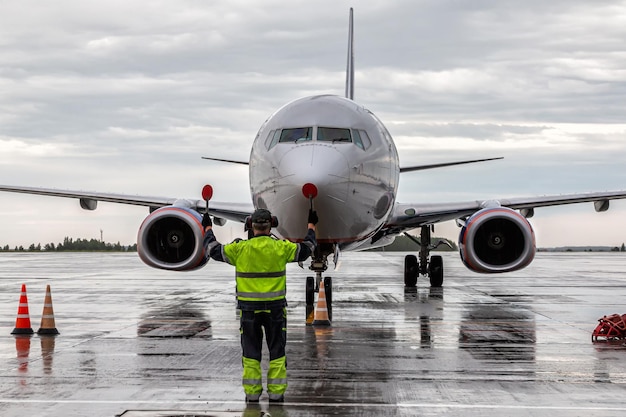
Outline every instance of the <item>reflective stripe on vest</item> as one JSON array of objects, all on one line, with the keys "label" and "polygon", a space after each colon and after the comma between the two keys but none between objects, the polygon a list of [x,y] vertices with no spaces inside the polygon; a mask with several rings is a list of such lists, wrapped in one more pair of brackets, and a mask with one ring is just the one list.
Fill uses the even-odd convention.
[{"label": "reflective stripe on vest", "polygon": [[280,276],[269,278],[264,277],[242,278],[238,273],[237,280],[237,299],[241,301],[271,301],[283,299],[286,297],[286,276],[284,272]]},{"label": "reflective stripe on vest", "polygon": [[[237,296],[238,300],[247,301],[268,301],[286,298],[286,270],[276,272],[266,272],[262,273],[252,272],[244,272],[236,271],[237,283]],[[265,291],[268,287],[276,291]],[[258,291],[261,287],[264,291]],[[276,288],[277,285],[283,289]],[[271,277],[273,280],[266,280]],[[255,281],[262,279],[264,281]],[[282,283],[284,279],[285,284]]]},{"label": "reflective stripe on vest", "polygon": [[286,295],[286,289],[285,291],[269,292],[245,292],[237,291],[237,296],[239,300],[246,301],[260,301],[258,300],[269,301],[278,300],[284,298]]},{"label": "reflective stripe on vest", "polygon": [[237,271],[236,273],[236,277],[241,278],[278,278],[282,277],[286,275],[286,270],[281,270],[283,271],[273,272],[245,272]]}]

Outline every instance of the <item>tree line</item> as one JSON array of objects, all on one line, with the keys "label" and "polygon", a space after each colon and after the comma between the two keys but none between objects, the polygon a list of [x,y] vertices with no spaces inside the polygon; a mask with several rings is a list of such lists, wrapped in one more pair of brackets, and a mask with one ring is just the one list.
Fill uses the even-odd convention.
[{"label": "tree line", "polygon": [[[12,249],[8,244],[0,248],[0,251],[7,252],[40,252],[87,251],[132,252],[137,252],[137,243],[129,246],[122,245],[118,242],[114,244],[105,242],[95,239],[74,239],[69,237],[65,237],[62,243],[55,244],[53,243],[48,243],[42,246],[40,243],[36,244],[32,244],[27,248],[20,246],[16,246]],[[382,248],[370,249],[374,251],[413,251],[420,247],[415,243],[405,236],[398,236],[392,244]],[[458,250],[457,244],[448,239],[433,237],[431,241],[433,243],[441,239],[448,241],[452,249],[442,244],[437,250],[443,251],[454,251]]]},{"label": "tree line", "polygon": [[[129,245],[121,245],[120,242],[114,243],[109,243],[94,239],[74,239],[66,236],[61,244],[48,243],[42,246],[40,243],[36,244],[31,244],[27,249],[20,245],[12,248],[8,245],[0,247],[0,251],[5,252],[51,252],[74,251],[90,251],[97,252],[101,251],[112,252],[137,252],[137,244]],[[405,236],[398,236],[392,244],[383,248],[369,249],[373,251],[412,251],[418,248],[417,244]],[[457,251],[458,247],[455,242],[444,238],[432,237],[431,243],[441,240],[446,240],[452,248],[442,245],[436,250],[445,251]],[[621,247],[606,248],[613,252],[626,252],[626,246],[623,242]],[[573,248],[565,248],[565,251],[573,251]],[[594,251],[589,248],[584,251]]]},{"label": "tree line", "polygon": [[8,244],[1,248],[0,250],[6,252],[51,252],[74,251],[87,251],[130,252],[137,252],[137,244],[129,245],[121,245],[120,242],[114,243],[109,243],[94,239],[74,239],[69,237],[65,237],[62,243],[60,241],[58,244],[48,243],[42,246],[40,243],[36,244],[31,244],[27,249],[22,246],[15,246],[12,250]]}]

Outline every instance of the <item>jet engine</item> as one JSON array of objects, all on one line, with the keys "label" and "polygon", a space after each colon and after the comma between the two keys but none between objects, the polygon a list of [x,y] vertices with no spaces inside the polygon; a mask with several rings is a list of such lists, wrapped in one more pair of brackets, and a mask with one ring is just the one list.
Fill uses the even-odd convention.
[{"label": "jet engine", "polygon": [[465,223],[459,237],[459,245],[461,258],[465,265],[472,271],[486,273],[497,273],[513,271],[524,268],[533,260],[536,250],[534,233],[530,224],[523,216],[511,209],[503,207],[485,208],[472,215]]},{"label": "jet engine", "polygon": [[143,222],[138,233],[138,254],[142,261],[151,267],[168,270],[185,271],[202,267],[207,261],[203,247],[204,231],[201,223],[203,219],[198,212],[186,207],[175,205],[160,208],[151,213]]}]

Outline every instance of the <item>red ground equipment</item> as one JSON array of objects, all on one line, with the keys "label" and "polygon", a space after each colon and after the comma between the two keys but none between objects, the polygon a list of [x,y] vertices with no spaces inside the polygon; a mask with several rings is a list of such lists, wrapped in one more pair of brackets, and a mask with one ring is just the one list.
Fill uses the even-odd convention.
[{"label": "red ground equipment", "polygon": [[602,317],[598,320],[599,322],[592,334],[592,341],[598,341],[600,337],[606,340],[620,340],[626,338],[626,315],[613,314],[611,315]]}]

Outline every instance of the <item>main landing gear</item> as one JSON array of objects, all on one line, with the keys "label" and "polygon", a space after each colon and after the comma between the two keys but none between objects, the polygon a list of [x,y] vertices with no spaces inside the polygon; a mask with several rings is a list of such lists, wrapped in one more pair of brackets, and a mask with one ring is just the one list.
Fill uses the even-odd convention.
[{"label": "main landing gear", "polygon": [[440,241],[433,245],[430,244],[431,239],[432,225],[421,226],[420,237],[419,241],[408,234],[404,234],[420,246],[419,257],[419,263],[416,255],[406,255],[404,269],[405,293],[416,290],[417,279],[420,274],[429,276],[431,287],[442,287],[444,275],[443,272],[443,264],[442,257],[438,255],[429,256],[430,252],[441,244],[449,244],[444,241]]},{"label": "main landing gear", "polygon": [[332,322],[332,278],[328,276],[323,278],[322,273],[328,269],[328,262],[327,258],[329,254],[334,252],[331,245],[322,244],[317,247],[312,259],[309,269],[316,273],[316,277],[308,276],[306,279],[306,324],[311,325],[314,320],[315,296],[315,292],[319,291],[321,281],[324,280],[324,289],[327,307],[328,317]]}]

